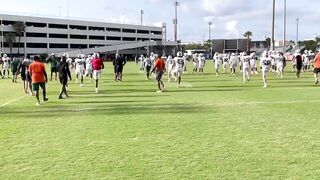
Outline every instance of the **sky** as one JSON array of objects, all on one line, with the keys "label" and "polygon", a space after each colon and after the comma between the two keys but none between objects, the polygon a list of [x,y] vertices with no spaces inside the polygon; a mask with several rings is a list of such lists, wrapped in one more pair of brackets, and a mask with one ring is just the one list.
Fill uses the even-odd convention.
[{"label": "sky", "polygon": [[[251,31],[253,34],[252,40],[262,40],[271,35],[272,0],[179,0],[180,4],[178,8],[178,38],[185,42],[196,42],[208,39],[209,29],[208,22],[212,22],[211,31],[211,38],[217,39],[226,38],[242,38],[245,31]],[[48,1],[42,0],[0,0],[0,13],[60,18],[76,19],[131,24],[140,24],[140,11],[143,10],[144,25],[153,25],[158,26],[163,23],[167,23],[167,40],[173,40],[173,34],[174,0],[52,0]],[[320,8],[318,0],[287,0],[287,39],[292,40],[296,40],[296,19],[299,18],[299,40],[311,39],[320,33],[320,23],[317,22],[320,20]],[[284,0],[276,0],[276,13],[275,36],[276,40],[281,40],[283,36],[283,14]]]}]

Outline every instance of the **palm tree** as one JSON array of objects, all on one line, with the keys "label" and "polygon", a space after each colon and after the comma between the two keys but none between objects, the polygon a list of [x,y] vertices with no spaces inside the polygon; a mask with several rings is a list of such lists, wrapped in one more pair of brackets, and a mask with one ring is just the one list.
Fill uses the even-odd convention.
[{"label": "palm tree", "polygon": [[11,59],[12,57],[12,51],[14,44],[16,40],[16,34],[11,32],[9,33],[4,34],[4,38],[6,43],[7,43],[10,49]]},{"label": "palm tree", "polygon": [[251,47],[250,49],[251,38],[253,34],[251,31],[246,31],[243,36],[247,39],[247,52],[250,53],[250,51]]},{"label": "palm tree", "polygon": [[20,48],[21,36],[23,36],[25,31],[25,27],[26,29],[24,22],[20,21],[17,21],[13,26],[13,27],[15,31],[18,36],[18,56],[20,53]]}]

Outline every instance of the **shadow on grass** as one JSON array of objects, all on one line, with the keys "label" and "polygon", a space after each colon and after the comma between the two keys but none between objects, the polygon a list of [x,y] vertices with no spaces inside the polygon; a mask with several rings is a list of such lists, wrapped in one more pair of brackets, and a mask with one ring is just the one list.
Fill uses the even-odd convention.
[{"label": "shadow on grass", "polygon": [[35,118],[39,117],[43,118],[48,117],[49,119],[54,118],[67,118],[85,115],[85,116],[92,115],[98,116],[101,115],[123,115],[144,114],[142,115],[150,114],[154,114],[154,116],[161,116],[161,114],[190,114],[202,112],[205,113],[218,111],[211,106],[210,107],[200,106],[192,106],[184,104],[179,104],[161,105],[153,103],[154,104],[146,104],[142,105],[136,104],[109,104],[94,106],[82,106],[74,107],[74,105],[70,106],[65,105],[53,106],[48,106],[44,105],[33,109],[17,109],[13,108],[4,110],[0,110],[1,113],[10,116],[22,116],[26,118],[37,119]]}]

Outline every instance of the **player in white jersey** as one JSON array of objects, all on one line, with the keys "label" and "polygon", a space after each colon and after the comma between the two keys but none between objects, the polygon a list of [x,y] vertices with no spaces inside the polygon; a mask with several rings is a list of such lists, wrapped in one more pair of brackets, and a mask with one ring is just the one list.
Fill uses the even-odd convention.
[{"label": "player in white jersey", "polygon": [[243,74],[243,82],[245,83],[250,80],[250,74],[251,68],[250,63],[251,57],[246,54],[248,53],[244,52],[243,52],[241,57],[240,58],[242,62]]},{"label": "player in white jersey", "polygon": [[284,66],[285,59],[282,53],[280,52],[279,51],[275,57],[276,62],[277,66],[277,71],[279,77],[280,75],[281,79],[283,78]]},{"label": "player in white jersey", "polygon": [[230,59],[230,71],[231,75],[235,75],[237,66],[238,66],[239,62],[239,57],[234,53],[232,53]]},{"label": "player in white jersey", "polygon": [[143,65],[144,63],[144,68],[146,72],[146,79],[149,80],[151,70],[152,64],[151,59],[148,57],[142,59],[144,59]]},{"label": "player in white jersey", "polygon": [[188,57],[187,53],[184,53],[183,57],[184,61],[184,73],[187,74],[188,74],[187,69],[187,63],[188,59],[187,61]]},{"label": "player in white jersey", "polygon": [[79,53],[78,58],[75,59],[75,66],[76,82],[74,83],[78,83],[80,77],[80,87],[84,86],[83,85],[83,78],[85,71],[85,62],[84,55],[80,54]]},{"label": "player in white jersey", "polygon": [[182,52],[178,52],[177,55],[178,56],[174,58],[175,64],[175,75],[177,84],[177,88],[179,88],[181,81],[181,77],[183,73],[184,69],[184,60],[182,54]]},{"label": "player in white jersey", "polygon": [[224,73],[227,73],[227,68],[229,64],[229,55],[227,54],[226,53],[223,57],[223,65]]},{"label": "player in white jersey", "polygon": [[168,75],[168,81],[169,83],[174,76],[174,69],[175,61],[172,57],[171,55],[170,55],[167,60],[166,63],[166,67]]},{"label": "player in white jersey", "polygon": [[258,74],[258,70],[256,62],[258,59],[258,58],[255,53],[251,53],[250,58],[251,73],[252,74]]},{"label": "player in white jersey", "polygon": [[157,55],[152,52],[151,51],[150,58],[152,63],[152,67],[153,69],[157,56]]},{"label": "player in white jersey", "polygon": [[204,71],[205,63],[205,58],[203,54],[199,54],[198,62],[199,74],[202,75],[203,75]]},{"label": "player in white jersey", "polygon": [[9,78],[10,73],[9,75],[10,69],[10,58],[6,55],[8,54],[4,54],[2,58],[3,64],[3,76],[4,78],[6,74],[6,70],[8,74],[7,77]]},{"label": "player in white jersey", "polygon": [[271,62],[272,59],[269,56],[268,52],[264,52],[262,55],[261,62],[260,60],[260,65],[262,69],[262,75],[264,86],[265,89],[267,86],[267,72],[270,70]]},{"label": "player in white jersey", "polygon": [[144,62],[145,62],[145,58],[144,55],[142,55],[139,57],[140,71],[141,72],[143,72],[145,67]]},{"label": "player in white jersey", "polygon": [[199,64],[198,58],[198,54],[193,54],[192,60],[193,64],[193,74],[198,72]]},{"label": "player in white jersey", "polygon": [[217,51],[214,56],[215,68],[216,72],[216,76],[219,77],[219,69],[221,65],[222,61],[222,59]]},{"label": "player in white jersey", "polygon": [[90,82],[92,82],[93,75],[92,60],[93,59],[91,55],[88,55],[86,59],[85,74],[86,78],[87,77],[89,76],[90,78]]},{"label": "player in white jersey", "polygon": [[310,63],[309,55],[309,51],[307,50],[305,50],[303,56],[302,54],[303,64],[303,70],[305,73],[308,69],[308,67]]}]

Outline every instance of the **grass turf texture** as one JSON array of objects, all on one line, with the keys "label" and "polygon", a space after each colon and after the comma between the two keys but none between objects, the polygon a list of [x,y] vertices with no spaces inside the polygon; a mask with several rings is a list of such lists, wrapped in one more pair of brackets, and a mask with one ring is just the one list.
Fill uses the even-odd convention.
[{"label": "grass turf texture", "polygon": [[[301,79],[296,79],[291,71],[287,71],[284,79],[280,79],[273,73],[269,73],[269,87],[264,90],[260,74],[252,76],[249,83],[243,85],[240,73],[235,77],[223,73],[218,79],[214,75],[212,62],[209,62],[205,70],[206,74],[202,76],[188,74],[183,76],[183,88],[177,89],[174,83],[165,82],[168,91],[157,95],[155,80],[146,81],[143,74],[138,73],[138,66],[130,62],[125,68],[124,82],[120,83],[113,82],[111,63],[106,64],[107,68],[103,73],[99,95],[94,93],[94,83],[89,83],[87,78],[83,88],[70,82],[70,98],[66,100],[58,100],[59,83],[55,81],[48,83],[49,102],[37,107],[35,97],[23,96],[21,84],[12,84],[8,79],[0,80],[0,179],[76,179],[80,178],[93,179],[212,179],[220,178],[235,179],[253,179],[262,178],[281,179],[285,178],[300,179],[320,179],[319,87],[314,85],[312,72],[303,73]],[[17,102],[12,100],[21,97]]]}]

